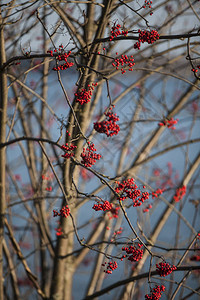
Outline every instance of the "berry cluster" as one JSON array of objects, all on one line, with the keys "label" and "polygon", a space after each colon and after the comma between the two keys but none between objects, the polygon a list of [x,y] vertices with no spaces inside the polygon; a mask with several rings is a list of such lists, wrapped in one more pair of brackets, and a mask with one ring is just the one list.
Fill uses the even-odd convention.
[{"label": "berry cluster", "polygon": [[76,93],[75,94],[75,101],[80,103],[82,105],[86,103],[90,102],[94,88],[96,85],[97,87],[97,83],[92,83],[92,86],[88,85],[88,89],[89,90],[83,89],[80,91]]},{"label": "berry cluster", "polygon": [[[108,274],[112,274],[112,271],[116,269],[117,269],[118,266],[116,261],[110,261],[109,263],[108,261],[108,265],[107,262],[106,261],[103,265],[102,263],[102,266],[106,267],[106,270],[103,271]],[[107,264],[107,267],[106,265]]]},{"label": "berry cluster", "polygon": [[200,64],[199,66],[198,64],[196,68],[192,68],[191,70],[193,73],[197,73],[200,69]]},{"label": "berry cluster", "polygon": [[116,123],[118,120],[119,122],[119,117],[111,112],[112,111],[112,107],[110,107],[107,113],[104,113],[105,117],[106,115],[106,120],[99,122],[95,122],[94,124],[94,128],[97,132],[106,134],[107,136],[107,137],[115,135],[117,135],[120,130],[119,124],[118,126]]},{"label": "berry cluster", "polygon": [[123,229],[121,226],[119,229],[114,232],[114,236],[116,236],[122,233]]},{"label": "berry cluster", "polygon": [[181,199],[182,201],[182,199],[186,193],[186,186],[183,186],[179,188],[176,190],[176,193],[174,197],[175,202],[179,202]]},{"label": "berry cluster", "polygon": [[121,183],[116,181],[117,185],[115,188],[115,192],[119,194],[119,197],[117,197],[118,200],[123,201],[129,198],[133,200],[133,207],[140,206],[141,206],[144,201],[148,199],[149,199],[149,193],[147,192],[141,192],[137,185],[135,183],[133,178],[131,178]]},{"label": "berry cluster", "polygon": [[156,198],[163,193],[165,189],[159,189],[161,188],[158,189],[154,192],[152,192],[152,197],[153,199]]},{"label": "berry cluster", "polygon": [[104,211],[108,211],[106,210],[110,211],[112,209],[113,205],[113,204],[106,200],[103,204],[94,204],[92,208],[93,209],[96,211],[102,210]]},{"label": "berry cluster", "polygon": [[42,180],[50,180],[50,176],[45,176],[43,173],[41,177],[42,177]]},{"label": "berry cluster", "polygon": [[195,255],[189,258],[191,259],[189,260],[194,261],[200,261],[200,255]]},{"label": "berry cluster", "polygon": [[48,52],[51,56],[55,56],[53,54],[53,52],[57,54],[58,53],[58,55],[56,57],[56,59],[60,62],[64,61],[64,63],[57,66],[53,68],[54,71],[65,70],[73,66],[75,64],[72,62],[68,62],[68,60],[67,60],[71,53],[71,51],[67,52],[69,53],[64,52],[63,47],[63,45],[61,45],[60,44],[59,49],[55,49],[54,51],[50,50],[47,51],[47,54]]},{"label": "berry cluster", "polygon": [[61,228],[57,228],[55,229],[56,233],[57,236],[61,236],[63,233]]},{"label": "berry cluster", "polygon": [[88,146],[85,150],[85,148],[83,148],[83,152],[81,154],[82,159],[81,163],[83,163],[86,167],[90,167],[96,163],[96,160],[98,160],[102,157],[100,156],[102,155],[94,153],[96,150],[93,143],[88,142]]},{"label": "berry cluster", "polygon": [[156,30],[148,31],[145,30],[143,31],[139,29],[138,32],[139,33],[138,42],[137,41],[134,45],[134,49],[140,49],[141,43],[143,43],[147,42],[148,44],[152,44],[157,40],[159,39],[159,35],[157,31]]},{"label": "berry cluster", "polygon": [[[119,229],[114,232],[112,237],[110,241],[112,242],[116,241],[117,236],[121,234],[123,230],[123,229],[121,226]],[[123,260],[123,258],[120,259]]]},{"label": "berry cluster", "polygon": [[156,264],[156,270],[161,277],[164,277],[172,273],[173,271],[177,269],[174,265],[170,266],[168,263],[164,263],[163,262],[159,263],[159,264],[160,265]]},{"label": "berry cluster", "polygon": [[138,261],[142,259],[143,255],[143,250],[140,248],[144,245],[139,244],[136,246],[131,246],[131,245],[128,247],[122,247],[122,251],[126,251],[126,255],[124,255],[123,254],[122,259],[126,257],[128,257],[128,260],[132,261],[130,262],[137,261]]},{"label": "berry cluster", "polygon": [[[14,176],[16,181],[21,181],[22,179],[20,174],[17,174]],[[47,181],[49,179],[48,177]],[[46,175],[41,175],[44,176]],[[42,177],[42,179],[43,179],[43,178]]]},{"label": "berry cluster", "polygon": [[[106,49],[107,48],[103,47],[103,52],[105,56],[106,53]],[[99,51],[96,53],[101,54],[101,52]]]},{"label": "berry cluster", "polygon": [[[130,58],[126,55],[121,55],[121,58],[115,58],[112,64],[112,66],[116,68],[116,70],[118,70],[120,65],[123,66],[121,67],[127,66],[129,67],[129,71],[133,71],[133,66],[135,65],[133,56],[131,54]],[[121,73],[123,74],[126,73],[126,69],[125,71],[122,67],[121,69]],[[116,55],[118,54],[117,52]]]},{"label": "berry cluster", "polygon": [[143,213],[145,213],[149,211],[150,208],[151,210],[152,206],[153,205],[149,204],[148,205],[144,210],[143,208]]},{"label": "berry cluster", "polygon": [[147,295],[145,295],[145,300],[159,300],[161,298],[163,290],[164,292],[165,290],[165,286],[163,285],[159,286],[156,286],[156,287],[152,289],[151,294]]},{"label": "berry cluster", "polygon": [[118,214],[120,209],[120,207],[114,207],[116,208],[112,207],[108,214],[110,220],[114,218],[118,218]]},{"label": "berry cluster", "polygon": [[174,125],[178,123],[179,119],[176,119],[176,120],[172,118],[168,119],[170,120],[167,119],[163,121],[158,124],[160,126],[167,126],[167,127],[172,129],[173,131],[175,128],[175,126]]},{"label": "berry cluster", "polygon": [[98,204],[94,204],[92,208],[93,209],[96,211],[101,211],[99,210],[105,211],[109,211],[108,215],[109,217],[109,219],[118,218],[118,212],[120,208],[121,207],[117,207],[115,208],[114,209],[113,204],[106,200],[103,204],[99,203]]},{"label": "berry cluster", "polygon": [[153,175],[156,176],[156,177],[161,175],[161,169],[157,168],[156,167],[153,171]]},{"label": "berry cluster", "polygon": [[76,148],[78,147],[72,144],[69,146],[68,147],[68,143],[65,143],[67,144],[61,146],[61,147],[65,152],[65,154],[61,156],[68,159],[69,158],[75,155],[74,154],[72,151]]},{"label": "berry cluster", "polygon": [[114,24],[112,27],[111,31],[111,35],[110,36],[109,41],[111,41],[115,38],[120,35],[127,36],[128,32],[127,30],[122,30],[122,31],[120,30],[121,26],[120,24]]},{"label": "berry cluster", "polygon": [[45,190],[51,192],[52,191],[52,187],[50,186],[48,187],[46,187]]},{"label": "berry cluster", "polygon": [[[54,177],[53,174],[54,173],[45,173],[47,174],[42,174],[41,176],[42,180],[51,181],[52,181]],[[16,180],[21,180],[20,177],[17,177],[21,175],[15,175]]]},{"label": "berry cluster", "polygon": [[62,209],[61,208],[59,213],[57,210],[53,210],[53,217],[61,216],[67,218],[68,217],[70,213],[70,209],[69,208],[68,205],[64,206]]},{"label": "berry cluster", "polygon": [[[144,3],[143,7],[141,8],[145,8],[143,9],[147,8],[151,9],[152,8],[151,4],[152,6],[152,1],[149,1],[145,0]],[[154,13],[151,11],[150,14],[151,15]]]},{"label": "berry cluster", "polygon": [[149,1],[145,0],[144,3],[143,8],[146,8],[147,5],[150,9],[151,7],[152,1]]}]

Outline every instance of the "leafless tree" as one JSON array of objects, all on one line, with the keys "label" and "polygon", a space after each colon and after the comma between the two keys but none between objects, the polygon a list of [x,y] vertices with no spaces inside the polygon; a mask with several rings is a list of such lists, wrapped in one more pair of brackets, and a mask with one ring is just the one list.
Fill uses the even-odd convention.
[{"label": "leafless tree", "polygon": [[0,1],[0,185],[0,207],[1,211],[0,232],[0,292],[0,299],[98,299],[143,299],[148,293],[151,300],[156,291],[164,299],[198,299],[200,291],[198,275],[200,258],[199,203],[200,151],[199,120],[200,112],[199,103],[200,53],[199,0],[175,1],[91,0],[87,1],[49,0]]}]

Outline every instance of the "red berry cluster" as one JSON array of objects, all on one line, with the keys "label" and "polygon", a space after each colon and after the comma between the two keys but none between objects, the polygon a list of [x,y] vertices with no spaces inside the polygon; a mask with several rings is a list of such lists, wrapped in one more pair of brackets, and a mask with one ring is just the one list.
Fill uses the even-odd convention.
[{"label": "red berry cluster", "polygon": [[164,263],[163,262],[159,263],[159,264],[160,265],[156,264],[156,270],[161,277],[164,277],[170,274],[175,270],[177,269],[176,266],[172,265],[171,267],[168,263]]},{"label": "red berry cluster", "polygon": [[152,206],[153,205],[149,204],[148,205],[144,210],[143,208],[143,213],[145,213],[149,211],[150,208],[151,210]]},{"label": "red berry cluster", "polygon": [[[106,263],[108,262],[106,262],[103,264],[101,265],[103,266],[106,266],[106,269],[106,270],[103,271],[108,274],[112,274],[112,271],[116,269],[117,269],[118,266],[116,261],[111,261],[107,263],[109,264]],[[106,264],[108,265],[107,266],[106,265]]]},{"label": "red berry cluster", "polygon": [[107,136],[107,137],[115,135],[117,135],[120,130],[119,124],[118,126],[116,123],[118,120],[119,122],[119,117],[111,112],[112,111],[112,107],[110,107],[107,113],[104,113],[105,117],[106,115],[106,120],[99,122],[95,122],[94,124],[94,128],[97,132],[106,134]]},{"label": "red berry cluster", "polygon": [[68,147],[68,143],[65,143],[67,144],[61,146],[61,147],[65,152],[65,154],[61,156],[68,159],[69,158],[75,155],[74,154],[72,151],[76,148],[78,147],[72,144],[69,146]]},{"label": "red berry cluster", "polygon": [[113,204],[106,200],[103,204],[99,203],[98,204],[94,204],[92,208],[93,209],[96,211],[102,210],[103,211],[109,211],[108,215],[109,217],[109,219],[118,218],[118,212],[120,208],[121,207],[117,207],[115,208],[114,209]]},{"label": "red berry cluster", "polygon": [[161,169],[157,168],[156,167],[153,171],[153,175],[157,177],[158,175],[159,177],[161,173]]},{"label": "red berry cluster", "polygon": [[88,142],[88,146],[85,150],[85,148],[83,148],[83,152],[81,154],[82,159],[81,163],[83,163],[86,167],[90,167],[96,163],[96,160],[98,160],[102,157],[100,156],[102,155],[94,153],[96,150],[93,143]]},{"label": "red berry cluster", "polygon": [[70,209],[69,208],[68,205],[64,206],[62,209],[61,208],[59,213],[57,210],[53,210],[53,217],[61,216],[67,218],[68,217],[70,213]]},{"label": "red berry cluster", "polygon": [[[111,237],[111,242],[117,241],[116,240],[117,236],[121,234],[123,230],[123,229],[121,226],[119,229],[114,232],[112,238]],[[122,258],[121,260],[123,260]]]},{"label": "red berry cluster", "polygon": [[137,41],[134,45],[134,49],[140,49],[141,43],[147,42],[148,44],[152,44],[157,40],[159,39],[159,35],[157,31],[156,30],[148,31],[145,30],[143,31],[139,29],[138,32],[139,33],[138,42]]},{"label": "red berry cluster", "polygon": [[57,228],[55,228],[56,234],[57,236],[61,236],[63,234],[62,229],[60,225],[60,223],[61,225],[60,221],[57,221],[57,222],[59,225],[59,227]]},{"label": "red berry cluster", "polygon": [[158,124],[160,126],[167,126],[167,127],[172,129],[173,131],[175,128],[175,126],[174,125],[178,123],[179,119],[176,119],[176,120],[172,118],[168,119],[170,120],[167,119],[163,121]]},{"label": "red berry cluster", "polygon": [[140,248],[144,245],[139,244],[136,246],[131,246],[131,245],[128,247],[122,247],[122,251],[126,251],[126,255],[124,255],[123,254],[122,259],[126,257],[128,257],[128,260],[132,261],[130,262],[137,261],[138,261],[142,259],[143,255],[143,250]]},{"label": "red berry cluster", "polygon": [[200,261],[200,255],[195,255],[189,258],[191,259],[189,260],[194,261]]},{"label": "red berry cluster", "polygon": [[149,8],[152,8],[151,3],[152,5],[152,1],[149,1],[145,0],[144,3],[143,8],[146,8],[147,5]]},{"label": "red berry cluster", "polygon": [[[118,70],[120,65],[123,67],[127,65],[129,67],[129,71],[133,71],[133,66],[135,65],[134,60],[132,55],[131,54],[130,58],[126,55],[121,55],[121,58],[115,58],[112,64],[112,66],[116,68],[116,70]],[[126,69],[125,71],[122,67],[121,69],[121,73],[123,74],[126,73]]]},{"label": "red berry cluster", "polygon": [[161,188],[158,189],[154,192],[152,192],[152,197],[153,199],[158,197],[159,195],[163,193],[165,189],[159,189]]},{"label": "red berry cluster", "polygon": [[[104,46],[103,49],[104,54],[105,56],[106,49]],[[101,52],[99,51],[96,53],[101,54]]]},{"label": "red berry cluster", "polygon": [[46,191],[50,191],[51,192],[52,191],[52,187],[50,186],[45,188]]},{"label": "red berry cluster", "polygon": [[48,177],[43,174],[42,174],[41,178],[42,176],[42,180],[50,180],[50,177]]},{"label": "red berry cluster", "polygon": [[117,229],[114,233],[114,236],[118,235],[122,233],[123,229],[121,226],[118,231]]},{"label": "red berry cluster", "polygon": [[135,183],[133,178],[123,181],[123,183],[117,182],[117,187],[116,185],[115,192],[121,195],[116,199],[123,201],[129,198],[133,200],[133,205],[134,207],[139,206],[146,200],[149,199],[149,193],[147,192],[141,192],[137,185]]},{"label": "red berry cluster", "polygon": [[186,193],[186,186],[183,186],[179,188],[176,190],[176,193],[174,197],[175,202],[179,202],[181,199],[182,201],[182,199]]},{"label": "red berry cluster", "polygon": [[156,287],[152,289],[151,294],[147,295],[145,295],[145,300],[159,300],[161,298],[163,290],[164,292],[165,290],[165,286],[163,285],[159,286],[156,286]]},{"label": "red berry cluster", "polygon": [[88,90],[84,89],[83,89],[80,91],[76,93],[75,92],[76,99],[75,97],[75,101],[80,103],[82,105],[86,103],[90,102],[94,88],[96,85],[97,87],[97,83],[92,83],[92,86],[88,85]]},{"label": "red berry cluster", "polygon": [[113,204],[106,200],[103,204],[94,204],[92,208],[93,209],[96,211],[102,210],[104,211],[108,211],[106,210],[110,211],[112,209],[113,205]]},{"label": "red berry cluster", "polygon": [[61,228],[57,228],[55,229],[56,233],[57,236],[61,236],[63,233]]},{"label": "red berry cluster", "polygon": [[198,66],[196,68],[192,68],[191,71],[195,73],[197,73],[200,69],[200,65],[196,65]]},{"label": "red berry cluster", "polygon": [[114,24],[112,27],[111,34],[109,40],[111,41],[115,38],[120,35],[127,36],[128,32],[127,30],[122,30],[122,31],[120,30],[121,26],[120,24]]},{"label": "red berry cluster", "polygon": [[63,47],[63,45],[61,45],[60,44],[59,49],[55,49],[54,51],[50,50],[47,51],[48,54],[49,52],[51,56],[53,56],[53,52],[59,54],[56,57],[56,59],[60,62],[64,61],[64,63],[57,66],[53,68],[54,71],[65,70],[73,66],[75,64],[72,62],[68,62],[67,58],[70,56],[71,52],[70,50],[68,53],[64,52]]},{"label": "red berry cluster", "polygon": [[109,218],[109,219],[118,218],[118,214],[120,209],[120,207],[114,207],[116,208],[112,207],[108,214]]}]

